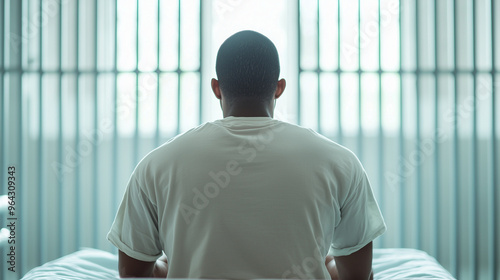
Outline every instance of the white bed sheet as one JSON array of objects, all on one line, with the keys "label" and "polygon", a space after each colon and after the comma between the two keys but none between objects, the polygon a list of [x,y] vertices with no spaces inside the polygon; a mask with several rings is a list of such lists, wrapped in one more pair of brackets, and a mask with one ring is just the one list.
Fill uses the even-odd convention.
[{"label": "white bed sheet", "polygon": [[[117,256],[105,251],[87,248],[83,249],[35,268],[28,272],[22,279],[27,280],[38,279],[119,279],[117,268],[118,260]],[[385,279],[397,280],[398,279],[455,279],[435,259],[424,252],[420,250],[395,248],[396,249],[374,249],[373,256],[373,267],[375,278],[380,280]]]}]

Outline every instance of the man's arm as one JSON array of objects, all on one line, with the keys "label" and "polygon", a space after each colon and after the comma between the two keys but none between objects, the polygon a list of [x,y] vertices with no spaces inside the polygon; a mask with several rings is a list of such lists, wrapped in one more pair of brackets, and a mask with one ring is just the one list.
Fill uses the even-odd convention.
[{"label": "man's arm", "polygon": [[121,251],[119,251],[119,273],[121,278],[137,277],[154,278],[166,278],[168,271],[168,264],[167,260],[165,256],[160,257],[157,261],[153,262],[146,262],[135,259],[127,255]]},{"label": "man's arm", "polygon": [[335,260],[328,256],[325,261],[328,270],[331,276],[332,280],[340,279],[341,280],[360,279],[373,280],[372,263],[372,241],[365,246],[359,250],[347,256],[334,257]]}]

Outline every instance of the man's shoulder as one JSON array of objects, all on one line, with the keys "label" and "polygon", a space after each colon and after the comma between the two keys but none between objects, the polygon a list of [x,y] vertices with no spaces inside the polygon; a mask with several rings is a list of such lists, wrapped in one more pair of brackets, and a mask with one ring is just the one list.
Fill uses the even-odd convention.
[{"label": "man's shoulder", "polygon": [[151,153],[156,152],[154,153],[162,152],[177,148],[173,146],[183,145],[187,145],[191,144],[191,141],[199,141],[203,134],[207,132],[207,128],[212,127],[209,122],[206,122],[190,129],[186,131],[172,137],[161,145],[155,149],[151,151]]},{"label": "man's shoulder", "polygon": [[162,144],[151,151],[143,157],[138,166],[145,168],[152,165],[158,165],[167,160],[171,160],[176,157],[182,156],[182,153],[191,148],[199,141],[202,134],[206,133],[207,125],[210,123],[204,123],[199,125],[177,135],[172,137]]},{"label": "man's shoulder", "polygon": [[318,143],[316,147],[319,151],[320,155],[324,157],[335,166],[342,169],[346,169],[356,173],[360,171],[364,170],[362,165],[360,161],[356,155],[351,149],[309,128],[309,133],[316,139],[316,143]]},{"label": "man's shoulder", "polygon": [[297,137],[301,138],[305,141],[310,142],[312,148],[329,151],[341,156],[351,159],[356,157],[350,149],[345,146],[322,134],[311,128],[308,128],[293,124],[289,124],[292,129],[297,133]]}]

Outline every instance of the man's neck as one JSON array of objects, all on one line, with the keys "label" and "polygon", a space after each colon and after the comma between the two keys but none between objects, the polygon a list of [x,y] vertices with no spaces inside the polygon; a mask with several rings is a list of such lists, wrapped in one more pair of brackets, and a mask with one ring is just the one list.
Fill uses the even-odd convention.
[{"label": "man's neck", "polygon": [[241,106],[237,107],[234,107],[224,110],[223,114],[224,118],[227,117],[231,116],[236,117],[268,117],[273,118],[273,110],[269,108],[260,107],[248,106]]}]

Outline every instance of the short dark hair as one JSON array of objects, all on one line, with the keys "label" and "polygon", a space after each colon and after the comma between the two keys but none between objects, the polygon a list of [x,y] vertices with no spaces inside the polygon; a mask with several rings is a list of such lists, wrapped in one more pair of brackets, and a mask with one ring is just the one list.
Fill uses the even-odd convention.
[{"label": "short dark hair", "polygon": [[272,41],[265,36],[255,31],[245,30],[236,33],[226,39],[219,49],[216,61],[216,71],[219,82],[219,86],[224,93],[225,98],[231,103],[236,100],[267,101],[271,100],[276,89],[280,71],[279,58],[277,50]]}]

